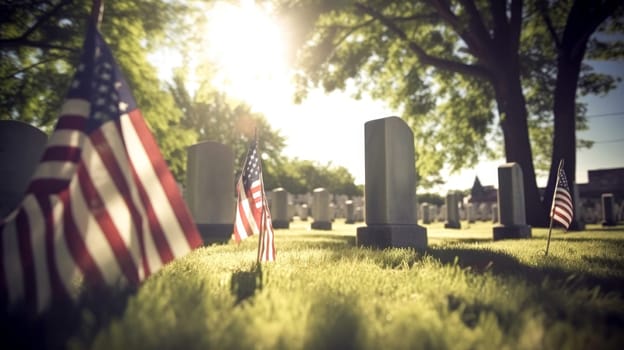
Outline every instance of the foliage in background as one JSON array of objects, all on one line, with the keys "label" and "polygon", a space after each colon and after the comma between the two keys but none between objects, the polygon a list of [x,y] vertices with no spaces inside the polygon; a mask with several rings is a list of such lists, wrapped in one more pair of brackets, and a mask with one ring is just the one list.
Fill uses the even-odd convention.
[{"label": "foliage in background", "polygon": [[283,187],[290,193],[299,194],[311,193],[315,188],[323,187],[333,194],[342,194],[350,196],[359,196],[363,195],[363,187],[355,185],[355,179],[344,166],[335,166],[330,163],[325,165],[316,162],[294,158],[295,159],[282,159],[279,163],[277,167],[270,169],[274,172],[274,177],[266,181],[266,185],[267,189],[272,189],[278,187]]},{"label": "foliage in background", "polygon": [[[579,94],[602,94],[614,88],[620,78],[597,73],[584,63],[580,71],[558,76],[558,72],[580,63],[584,58],[621,59],[622,40],[590,35],[596,32],[621,32],[622,3],[614,0],[557,2],[512,0],[508,1],[374,1],[276,0],[277,7],[286,20],[300,25],[299,30],[291,35],[293,43],[300,48],[296,61],[299,67],[297,99],[303,99],[310,88],[320,86],[329,91],[355,87],[358,93],[366,92],[377,98],[387,100],[394,108],[401,109],[414,130],[417,152],[417,169],[421,178],[420,183],[426,185],[430,176],[435,177],[444,166],[454,171],[473,166],[484,156],[500,156],[503,149],[507,162],[518,162],[523,168],[527,217],[530,224],[542,224],[547,216],[541,204],[535,178],[534,161],[543,169],[556,164],[559,157],[566,157],[567,172],[574,181],[575,151],[575,130],[585,128],[584,107],[574,111],[575,95],[570,96],[567,90],[576,91],[578,77]],[[553,147],[551,132],[563,144],[572,140],[572,146]],[[569,63],[567,40],[577,52]],[[490,138],[503,146],[501,150],[488,148]],[[566,37],[560,44],[556,39]]]},{"label": "foliage in background", "polygon": [[[0,5],[0,118],[24,121],[49,132],[56,122],[61,104],[75,70],[79,58],[87,21],[90,15],[92,1],[77,1],[57,0],[44,2],[38,1],[4,2]],[[195,142],[195,132],[178,128],[182,114],[176,107],[172,98],[158,79],[155,68],[147,61],[147,54],[156,47],[177,45],[176,39],[183,43],[188,30],[179,19],[185,17],[190,8],[181,3],[161,0],[106,1],[101,32],[111,48],[128,80],[138,105],[157,140],[163,154],[176,178],[181,179],[185,165],[180,155],[185,152],[185,147]]]}]

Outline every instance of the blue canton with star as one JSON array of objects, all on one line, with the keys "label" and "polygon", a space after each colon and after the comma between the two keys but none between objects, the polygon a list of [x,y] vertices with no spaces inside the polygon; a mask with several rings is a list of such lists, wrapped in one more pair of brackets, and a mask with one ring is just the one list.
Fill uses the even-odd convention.
[{"label": "blue canton with star", "polygon": [[103,124],[109,121],[116,120],[122,115],[136,109],[136,104],[120,69],[114,58],[110,49],[94,26],[91,26],[85,42],[84,49],[79,66],[72,82],[67,98],[77,98],[89,101],[91,109],[86,128],[87,133],[99,128]]}]

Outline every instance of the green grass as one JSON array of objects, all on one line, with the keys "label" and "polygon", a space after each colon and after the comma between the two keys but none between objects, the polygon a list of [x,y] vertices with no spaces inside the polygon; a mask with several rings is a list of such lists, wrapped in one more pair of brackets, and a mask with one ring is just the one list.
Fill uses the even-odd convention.
[{"label": "green grass", "polygon": [[201,248],[169,265],[147,280],[123,307],[112,307],[117,313],[81,309],[79,325],[67,343],[70,348],[127,349],[624,349],[624,226],[608,231],[596,226],[579,233],[564,233],[554,229],[548,258],[544,256],[547,230],[533,229],[533,240],[492,241],[492,226],[481,222],[459,230],[445,230],[441,223],[428,225],[429,248],[424,255],[408,249],[374,250],[354,247],[356,226],[335,222],[333,231],[309,231],[309,223],[295,221],[289,230],[276,230],[277,262],[256,267],[255,262],[257,239],[252,238],[242,243]]}]

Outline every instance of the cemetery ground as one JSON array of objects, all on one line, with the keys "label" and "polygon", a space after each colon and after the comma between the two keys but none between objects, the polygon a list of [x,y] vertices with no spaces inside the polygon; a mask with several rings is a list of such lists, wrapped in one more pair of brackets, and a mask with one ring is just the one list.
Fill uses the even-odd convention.
[{"label": "cemetery ground", "polygon": [[[355,247],[355,230],[364,223],[348,225],[337,219],[331,231],[309,230],[310,223],[295,219],[288,230],[276,230],[277,262],[256,266],[257,236],[241,243],[203,247],[172,263],[150,278],[128,299],[112,297],[105,301],[95,298],[75,314],[75,324],[64,341],[69,348],[124,349],[518,349],[621,349],[624,345],[624,227],[605,228],[590,224],[584,232],[565,233],[554,228],[548,257],[544,256],[547,230],[533,228],[533,239],[492,241],[492,223],[463,223],[460,230],[444,229],[442,222],[428,225],[429,248],[424,254],[408,249],[375,250]],[[53,327],[63,328],[63,322],[48,321],[48,342],[53,341]]]}]

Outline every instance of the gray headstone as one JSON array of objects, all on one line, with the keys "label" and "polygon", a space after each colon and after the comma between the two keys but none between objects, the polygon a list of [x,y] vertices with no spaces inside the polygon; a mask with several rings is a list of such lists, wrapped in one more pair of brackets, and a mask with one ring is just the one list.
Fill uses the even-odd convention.
[{"label": "gray headstone", "polygon": [[229,241],[232,235],[235,210],[234,155],[230,147],[213,141],[206,141],[187,147],[187,166],[185,199],[205,244],[222,243]]},{"label": "gray headstone", "polygon": [[475,205],[471,203],[466,204],[467,218],[468,223],[475,223],[476,216],[477,216],[476,212]]},{"label": "gray headstone", "polygon": [[280,187],[273,190],[271,194],[272,200],[271,213],[272,227],[278,229],[288,229],[289,227],[290,219],[288,213],[288,195],[287,191],[283,188]]},{"label": "gray headstone", "polygon": [[437,220],[438,214],[438,206],[434,204],[430,204],[429,207],[429,212],[430,220],[431,222],[435,222]]},{"label": "gray headstone", "polygon": [[37,128],[25,123],[11,120],[2,120],[0,123],[0,218],[4,217],[19,206],[30,182],[32,176],[39,162],[45,148],[47,140],[47,135]]},{"label": "gray headstone", "polygon": [[457,229],[461,228],[459,213],[458,202],[458,197],[457,193],[453,192],[449,192],[446,197],[445,202],[447,214],[446,217],[446,221],[444,227],[446,228]]},{"label": "gray headstone", "polygon": [[498,206],[497,204],[493,204],[491,207],[491,216],[493,224],[498,222]]},{"label": "gray headstone", "polygon": [[430,206],[429,203],[423,203],[422,205],[421,203],[422,217],[422,223],[425,224],[430,224],[431,222],[430,210]]},{"label": "gray headstone", "polygon": [[322,188],[318,188],[313,190],[313,199],[312,216],[314,220],[311,224],[311,229],[326,230],[331,230],[332,228],[330,208],[330,197],[329,193],[326,189]]},{"label": "gray headstone", "polygon": [[305,221],[307,221],[309,213],[309,209],[307,204],[303,203],[305,204],[301,204],[299,208],[299,216],[300,220]]},{"label": "gray headstone", "polygon": [[351,224],[355,223],[355,209],[354,204],[352,200],[347,200],[345,203],[345,210],[346,216],[345,223],[347,224]]},{"label": "gray headstone", "polygon": [[425,228],[417,224],[415,214],[416,197],[415,193],[416,185],[414,138],[412,131],[404,121],[396,117],[390,117],[370,121],[365,124],[365,217],[367,226],[357,228],[357,244],[361,246],[370,246],[382,248],[391,247],[410,247],[422,250],[427,248],[427,232]]},{"label": "gray headstone", "polygon": [[602,226],[615,226],[616,224],[615,216],[614,197],[613,193],[604,193],[601,195],[602,211]]},{"label": "gray headstone", "polygon": [[570,230],[576,230],[580,231],[585,229],[585,223],[583,219],[582,206],[580,196],[580,192],[577,184],[574,184],[574,214],[572,222],[570,226]]},{"label": "gray headstone", "polygon": [[531,227],[526,224],[526,219],[524,191],[522,172],[519,163],[508,163],[498,167],[498,203],[500,224],[493,227],[493,240],[512,238],[531,238]]}]

